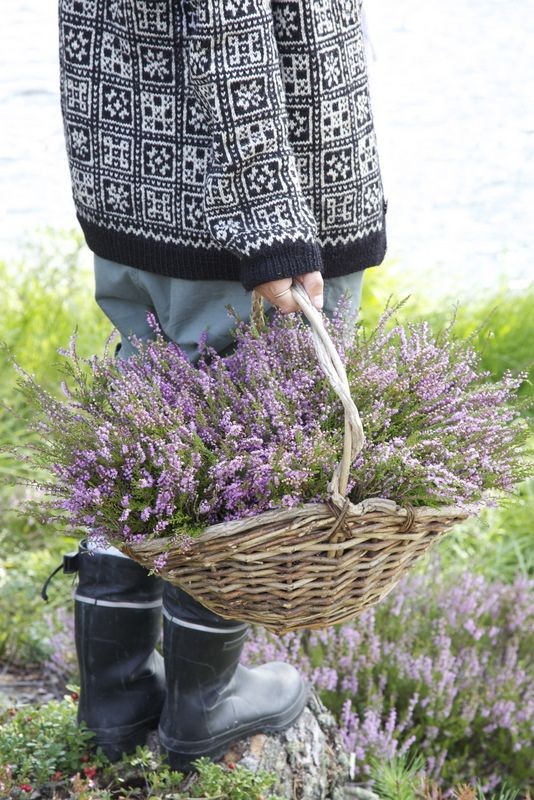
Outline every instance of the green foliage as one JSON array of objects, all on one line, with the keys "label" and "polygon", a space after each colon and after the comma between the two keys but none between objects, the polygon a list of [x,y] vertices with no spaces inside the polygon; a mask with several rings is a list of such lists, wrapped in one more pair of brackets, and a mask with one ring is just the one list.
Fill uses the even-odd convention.
[{"label": "green foliage", "polygon": [[[11,358],[13,354],[21,366],[35,376],[38,381],[52,391],[57,392],[59,385],[57,349],[67,344],[74,329],[78,327],[80,349],[86,355],[102,350],[102,343],[110,332],[111,326],[92,299],[94,294],[92,272],[87,261],[87,251],[83,249],[81,234],[57,233],[23,252],[18,263],[8,264],[0,260],[0,285],[2,289],[2,313],[0,323],[0,445],[7,443],[11,445],[28,441],[28,431],[26,422],[27,410],[15,389],[17,375],[13,368]],[[11,475],[21,467],[17,461],[0,450],[0,475]]]},{"label": "green foliage", "polygon": [[138,747],[132,756],[124,756],[121,762],[115,767],[111,767],[107,773],[107,778],[111,785],[125,780],[120,774],[132,767],[139,772],[144,783],[144,793],[147,798],[155,798],[177,789],[184,780],[184,775],[180,772],[169,769],[160,757],[146,747]]},{"label": "green foliage", "polygon": [[276,781],[276,775],[262,771],[255,773],[241,765],[213,763],[209,758],[200,758],[193,762],[194,771],[186,777],[181,772],[170,770],[162,757],[145,747],[138,747],[134,755],[124,757],[122,761],[110,767],[103,773],[101,782],[105,782],[108,788],[113,788],[119,783],[125,786],[139,783],[139,777],[143,785],[143,798],[173,798],[173,800],[191,800],[196,797],[205,800],[284,800],[267,792]]},{"label": "green foliage", "polygon": [[[506,782],[499,790],[497,794],[492,794],[491,800],[515,800],[521,795],[521,790],[511,786]],[[477,790],[478,796],[480,800],[484,800],[484,794],[478,783],[477,786]]]},{"label": "green foliage", "polygon": [[41,587],[48,576],[61,562],[62,553],[72,549],[72,541],[57,536],[47,545],[42,544],[34,549],[26,550],[6,546],[11,537],[2,531],[0,535],[0,549],[7,554],[0,562],[0,659],[6,660],[12,663],[23,663],[40,661],[49,654],[47,641],[50,631],[45,614],[59,607],[70,606],[71,602],[72,582],[68,580],[58,580],[54,585],[54,591],[50,593],[50,602],[45,604],[40,595]]},{"label": "green foliage", "polygon": [[61,701],[51,701],[37,708],[29,707],[22,707],[17,711],[10,709],[0,717],[0,765],[8,767],[11,780],[20,784],[24,782],[42,784],[50,781],[57,772],[71,774],[83,768],[83,760],[89,748],[93,735],[83,726],[78,726],[76,720],[76,704],[71,697],[67,696]]},{"label": "green foliage", "polygon": [[370,760],[371,776],[373,783],[373,789],[382,800],[416,800],[416,789],[417,777],[424,770],[425,760],[420,753],[409,760],[405,755],[395,757],[386,761],[375,757]]},{"label": "green foliage", "polygon": [[[406,755],[398,755],[388,760],[373,758],[370,762],[372,784],[374,794],[379,796],[380,800],[443,800],[444,796],[439,786],[433,781],[429,780],[424,771],[425,760],[421,753],[417,753],[409,759]],[[485,793],[479,781],[474,781],[473,785],[467,784],[459,784],[452,791],[452,797],[456,800],[518,800],[522,790],[512,786],[506,780],[497,792]],[[530,796],[525,794],[525,799]]]},{"label": "green foliage", "polygon": [[[527,577],[534,577],[534,556],[532,522],[534,518],[534,477],[518,486],[515,495],[506,503],[495,509],[485,509],[480,515],[456,526],[445,538],[439,547],[443,568],[452,575],[464,572],[467,568],[490,579],[498,579],[511,582],[518,571]],[[426,569],[426,561],[419,566],[420,571]]]},{"label": "green foliage", "polygon": [[[29,441],[28,410],[16,388],[17,375],[12,364],[12,356],[52,392],[58,392],[59,380],[57,349],[66,345],[76,326],[81,351],[88,355],[102,350],[103,343],[110,331],[110,325],[93,300],[92,273],[87,251],[83,247],[81,234],[55,232],[25,250],[16,263],[0,262],[0,285],[2,289],[2,314],[0,318],[0,463],[0,480],[9,481],[28,472],[22,464],[1,448],[6,445],[13,446],[25,444]],[[39,661],[47,654],[45,613],[52,608],[69,603],[70,582],[58,582],[48,607],[39,596],[41,585],[50,572],[59,562],[64,551],[72,548],[72,541],[63,537],[56,527],[40,524],[31,515],[19,513],[19,508],[27,496],[27,491],[4,485],[0,490],[0,612],[0,658],[13,662]]]},{"label": "green foliage", "polygon": [[[66,345],[76,326],[79,331],[80,348],[88,354],[101,350],[102,343],[111,330],[110,324],[94,302],[94,293],[92,271],[83,250],[81,236],[59,235],[54,239],[40,243],[32,251],[21,254],[20,262],[10,265],[0,261],[0,282],[3,286],[2,315],[0,322],[0,339],[15,353],[20,364],[48,387],[56,388],[58,376],[55,366],[57,349]],[[0,365],[0,378],[3,389],[14,386],[14,376],[10,365],[3,361]]]},{"label": "green foliage", "polygon": [[0,575],[0,660],[18,664],[40,661],[49,655],[48,639],[50,631],[49,613],[61,608],[71,608],[72,580],[58,578],[49,594],[49,602],[45,604],[40,595],[41,587],[48,576],[61,562],[63,553],[76,549],[76,541],[49,527],[41,525],[33,516],[19,511],[19,507],[28,496],[27,490],[3,487],[0,491]]},{"label": "green foliage", "polygon": [[209,759],[201,758],[196,761],[195,765],[200,777],[198,783],[189,790],[191,797],[200,798],[219,798],[223,800],[284,800],[273,795],[266,797],[264,793],[274,784],[277,776],[264,772],[255,773],[237,764],[233,769],[217,764],[212,763]]},{"label": "green foliage", "polygon": [[191,800],[197,798],[208,800],[284,800],[267,792],[276,781],[276,775],[262,771],[255,773],[242,766],[216,764],[203,757],[193,763],[195,771],[186,776],[169,768],[161,756],[145,747],[138,747],[133,755],[126,755],[117,763],[111,764],[99,749],[95,752],[91,741],[93,736],[85,727],[76,723],[76,704],[69,695],[62,702],[53,701],[36,709],[10,709],[0,719],[0,792],[10,792],[9,797],[18,797],[20,791],[28,792],[46,787],[68,788],[68,796],[76,800],[109,800],[113,797],[160,800]]}]

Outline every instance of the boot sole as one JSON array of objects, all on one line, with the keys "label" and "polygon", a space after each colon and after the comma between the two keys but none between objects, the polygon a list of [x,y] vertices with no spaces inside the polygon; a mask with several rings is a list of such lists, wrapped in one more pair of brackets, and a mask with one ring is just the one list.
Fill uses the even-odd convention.
[{"label": "boot sole", "polygon": [[93,729],[94,737],[94,746],[100,748],[108,759],[113,763],[121,759],[123,755],[133,753],[137,746],[144,746],[146,743],[147,735],[158,727],[159,717],[156,717],[130,726],[126,726],[113,730]]},{"label": "boot sole", "polygon": [[302,690],[294,704],[282,714],[265,717],[239,729],[232,730],[204,740],[198,740],[194,742],[177,740],[167,736],[159,727],[158,732],[161,745],[166,755],[170,768],[184,772],[193,770],[192,762],[199,757],[205,756],[215,761],[221,758],[232,744],[253,735],[260,734],[281,733],[295,723],[303,711],[309,699],[311,688],[305,684]]}]

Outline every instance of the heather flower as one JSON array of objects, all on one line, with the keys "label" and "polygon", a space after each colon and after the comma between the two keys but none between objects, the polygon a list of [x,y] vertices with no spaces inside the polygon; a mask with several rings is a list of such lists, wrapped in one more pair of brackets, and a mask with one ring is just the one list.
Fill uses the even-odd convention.
[{"label": "heather flower", "polygon": [[371,758],[389,759],[397,755],[421,753],[425,758],[425,772],[447,790],[444,796],[451,797],[451,787],[459,781],[482,780],[488,792],[509,777],[520,783],[530,780],[534,753],[531,722],[534,718],[534,581],[518,575],[510,585],[466,572],[453,578],[440,570],[437,552],[424,568],[407,574],[383,603],[362,613],[355,621],[320,631],[305,631],[276,637],[259,628],[245,646],[244,663],[253,664],[276,658],[294,663],[310,680],[336,714],[347,751],[353,754],[356,780],[369,782]]},{"label": "heather flower", "polygon": [[[38,412],[33,427],[39,436],[28,459],[51,474],[51,480],[38,482],[46,495],[47,514],[61,518],[74,528],[117,544],[162,536],[172,537],[174,547],[188,548],[193,537],[209,524],[255,515],[269,509],[323,500],[327,494],[327,483],[341,453],[343,433],[342,406],[319,368],[307,324],[301,317],[276,314],[263,329],[244,322],[235,324],[236,348],[230,356],[222,357],[201,341],[199,362],[194,367],[180,348],[158,334],[153,342],[134,341],[139,353],[125,361],[110,356],[109,345],[102,357],[80,359],[73,339],[65,355],[63,397],[57,400],[23,373],[20,385]],[[354,503],[373,495],[416,506],[454,504],[471,509],[479,503],[494,503],[497,493],[509,492],[528,471],[523,452],[527,433],[516,394],[524,376],[507,375],[493,384],[478,368],[476,354],[467,342],[454,340],[450,328],[434,336],[427,323],[406,326],[390,325],[393,309],[386,310],[375,329],[368,333],[361,324],[349,325],[341,309],[327,326],[346,365],[351,389],[364,424],[366,443],[351,468],[349,491]]]}]

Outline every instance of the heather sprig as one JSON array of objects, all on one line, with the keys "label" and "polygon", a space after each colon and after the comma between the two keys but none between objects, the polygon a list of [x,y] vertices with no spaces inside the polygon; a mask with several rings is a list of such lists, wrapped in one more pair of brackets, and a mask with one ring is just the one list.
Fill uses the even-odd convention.
[{"label": "heather sprig", "polygon": [[362,613],[354,622],[321,631],[289,633],[277,638],[259,627],[245,647],[245,663],[257,664],[273,658],[291,662],[304,672],[337,716],[346,747],[353,757],[356,780],[369,780],[374,759],[386,760],[425,754],[425,772],[445,789],[462,780],[483,779],[484,791],[491,792],[507,778],[513,778],[518,785],[529,783],[534,757],[532,722],[534,718],[534,582],[518,575],[511,585],[466,572],[453,578],[441,569],[437,552],[424,571],[410,572],[381,604]]},{"label": "heather sprig", "polygon": [[531,473],[531,467],[524,457],[524,446],[529,432],[521,416],[522,403],[515,402],[516,391],[527,377],[525,372],[514,377],[509,371],[497,382],[488,381],[490,373],[479,368],[480,358],[468,340],[455,339],[452,322],[434,335],[428,323],[387,326],[395,308],[386,311],[370,334],[360,327],[350,342],[345,355],[352,394],[362,414],[367,442],[354,464],[351,499],[355,502],[371,496],[381,496],[416,505],[438,506],[447,503],[465,506],[480,500],[489,505],[496,503],[487,490],[512,491],[516,483]]},{"label": "heather sprig", "polygon": [[[149,321],[156,332],[154,341],[134,341],[138,353],[126,361],[111,356],[109,342],[102,357],[80,358],[74,336],[64,356],[64,398],[56,399],[24,372],[18,384],[38,414],[32,426],[39,435],[28,457],[34,465],[51,473],[51,481],[37,481],[47,493],[48,515],[59,515],[76,529],[91,528],[94,535],[119,544],[163,535],[186,549],[192,536],[211,523],[246,517],[269,509],[325,499],[328,481],[341,453],[343,425],[342,406],[318,366],[308,326],[299,315],[276,315],[263,326],[237,321],[233,354],[222,357],[201,341],[199,364],[193,365],[178,346],[162,338],[154,318]],[[507,374],[495,384],[478,368],[477,357],[469,342],[453,339],[452,325],[435,336],[426,323],[403,326],[391,323],[395,308],[387,308],[376,327],[368,333],[363,325],[348,325],[341,305],[332,322],[325,322],[346,365],[351,389],[364,424],[366,444],[352,466],[349,488],[352,501],[378,495],[414,505],[495,503],[491,490],[510,491],[529,469],[523,453],[527,432],[515,393],[525,376]]]}]

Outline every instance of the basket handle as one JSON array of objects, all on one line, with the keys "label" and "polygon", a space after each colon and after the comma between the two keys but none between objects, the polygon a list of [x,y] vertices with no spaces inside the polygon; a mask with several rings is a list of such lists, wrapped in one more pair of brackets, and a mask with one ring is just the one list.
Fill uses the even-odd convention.
[{"label": "basket handle", "polygon": [[[313,341],[318,361],[331,386],[341,400],[344,410],[344,433],[343,452],[341,460],[335,469],[328,488],[333,497],[346,495],[350,466],[363,447],[365,440],[362,423],[356,405],[351,397],[350,388],[345,368],[330,336],[325,328],[322,315],[313,305],[308,295],[300,283],[294,282],[290,288],[293,298],[310,323]],[[259,296],[255,291],[252,306],[256,310]]]}]

